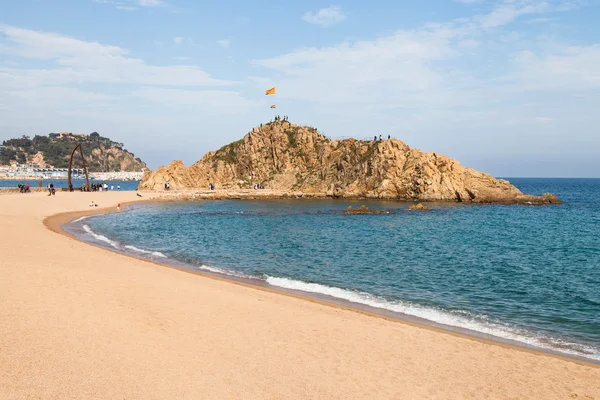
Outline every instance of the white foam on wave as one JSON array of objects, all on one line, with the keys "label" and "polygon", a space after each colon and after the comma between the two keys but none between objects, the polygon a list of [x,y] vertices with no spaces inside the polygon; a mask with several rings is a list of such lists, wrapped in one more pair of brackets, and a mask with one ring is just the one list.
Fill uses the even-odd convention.
[{"label": "white foam on wave", "polygon": [[283,288],[325,295],[351,302],[422,318],[434,322],[449,326],[461,328],[537,347],[585,357],[596,360],[600,360],[600,349],[580,344],[572,343],[559,339],[537,336],[529,332],[484,319],[476,319],[474,315],[464,311],[460,315],[432,307],[425,307],[402,301],[390,301],[365,293],[314,283],[309,283],[292,279],[268,276],[266,280],[268,284]]},{"label": "white foam on wave", "polygon": [[215,273],[229,276],[233,276],[243,278],[250,278],[249,276],[229,270],[227,270],[219,268],[206,265],[203,264],[198,267],[199,269]]},{"label": "white foam on wave", "polygon": [[89,217],[90,216],[83,216],[81,217],[76,219],[71,222],[73,223],[78,222],[83,220]]},{"label": "white foam on wave", "polygon": [[168,257],[164,254],[160,252],[141,249],[131,245],[127,245],[123,247],[125,248],[139,253],[146,254],[162,258],[166,258]]},{"label": "white foam on wave", "polygon": [[113,247],[118,249],[120,245],[116,242],[110,239],[105,236],[98,234],[91,229],[88,225],[83,225],[83,228],[85,232],[89,234],[97,240],[101,241],[108,244]]},{"label": "white foam on wave", "polygon": [[[118,242],[112,240],[103,235],[94,232],[87,224],[83,226],[84,231],[90,235],[97,240],[108,244],[112,247],[116,249],[122,249]],[[143,254],[149,255],[162,258],[167,258],[166,255],[160,252],[141,249],[131,245],[127,245],[123,248],[130,250]]]}]

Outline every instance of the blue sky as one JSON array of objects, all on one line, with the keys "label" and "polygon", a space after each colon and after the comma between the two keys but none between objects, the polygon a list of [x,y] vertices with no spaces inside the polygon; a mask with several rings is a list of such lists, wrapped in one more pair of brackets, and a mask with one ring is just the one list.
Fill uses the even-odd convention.
[{"label": "blue sky", "polygon": [[[240,138],[252,127],[272,118],[272,102],[295,123],[312,125],[332,138],[355,136],[361,138],[390,134],[423,151],[435,151],[457,159],[464,165],[502,176],[600,177],[600,0],[544,0],[312,1],[72,0],[5,0],[0,3],[0,139],[53,132],[100,133],[123,143],[153,167],[181,158],[189,165],[208,151]],[[277,97],[265,97],[264,90],[276,84]]]}]

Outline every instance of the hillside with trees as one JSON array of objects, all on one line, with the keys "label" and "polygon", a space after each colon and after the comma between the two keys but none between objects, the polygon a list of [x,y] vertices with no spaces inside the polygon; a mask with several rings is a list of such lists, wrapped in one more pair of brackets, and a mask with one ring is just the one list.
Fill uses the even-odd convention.
[{"label": "hillside with trees", "polygon": [[[88,135],[67,133],[51,133],[47,136],[37,135],[32,138],[24,135],[20,138],[5,140],[0,151],[0,165],[32,163],[38,164],[43,168],[53,167],[58,168],[68,168],[70,154],[77,144],[81,143],[88,168],[90,172],[106,172],[139,171],[148,166],[141,159],[125,149],[123,143],[116,142],[95,132]],[[79,151],[73,159],[75,166],[81,166]]]}]

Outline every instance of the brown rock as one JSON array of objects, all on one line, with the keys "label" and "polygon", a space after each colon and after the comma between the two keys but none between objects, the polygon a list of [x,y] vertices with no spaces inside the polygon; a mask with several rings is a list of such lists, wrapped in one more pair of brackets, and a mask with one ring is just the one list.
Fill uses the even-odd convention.
[{"label": "brown rock", "polygon": [[289,192],[314,193],[324,193],[328,196],[339,198],[364,198],[433,201],[453,201],[473,203],[511,203],[552,204],[561,202],[554,195],[535,196],[525,195],[509,182],[463,166],[457,161],[440,154],[421,152],[396,139],[380,141],[364,141],[353,139],[331,141],[313,128],[294,125],[286,121],[268,123],[261,128],[249,133],[242,139],[207,154],[200,160],[187,169],[180,160],[145,174],[139,189],[162,190],[165,182],[169,181],[172,189],[186,189],[207,188],[210,183],[214,183],[218,189],[234,189],[251,188],[257,183],[267,189]]},{"label": "brown rock", "polygon": [[409,210],[414,210],[429,211],[430,209],[429,207],[422,205],[424,204],[418,203],[420,204],[414,205],[409,206]]},{"label": "brown rock", "polygon": [[355,209],[351,206],[348,206],[348,208],[340,212],[340,214],[348,214],[352,215],[365,214],[387,214],[394,213],[393,210],[385,210],[369,209],[367,206],[363,205],[357,209]]}]

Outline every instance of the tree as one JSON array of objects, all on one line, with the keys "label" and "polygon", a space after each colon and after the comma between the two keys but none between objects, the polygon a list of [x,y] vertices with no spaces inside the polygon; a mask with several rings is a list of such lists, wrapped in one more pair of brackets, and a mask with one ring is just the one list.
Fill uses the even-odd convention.
[{"label": "tree", "polygon": [[89,136],[93,138],[98,138],[101,136],[96,132],[92,132]]}]

